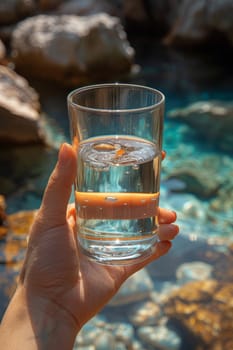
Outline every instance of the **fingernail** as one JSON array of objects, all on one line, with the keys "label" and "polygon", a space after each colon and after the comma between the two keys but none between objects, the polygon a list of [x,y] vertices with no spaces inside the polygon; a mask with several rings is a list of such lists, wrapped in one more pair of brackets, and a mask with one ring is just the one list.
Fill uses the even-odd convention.
[{"label": "fingernail", "polygon": [[172,210],[173,215],[174,213],[175,219],[177,219],[177,213],[176,212]]},{"label": "fingernail", "polygon": [[69,147],[70,146],[66,143],[64,143],[60,146],[58,158],[60,162],[66,162],[68,158],[67,158]]},{"label": "fingernail", "polygon": [[173,228],[176,230],[176,234],[180,233],[179,232],[179,226],[175,224],[173,224]]}]

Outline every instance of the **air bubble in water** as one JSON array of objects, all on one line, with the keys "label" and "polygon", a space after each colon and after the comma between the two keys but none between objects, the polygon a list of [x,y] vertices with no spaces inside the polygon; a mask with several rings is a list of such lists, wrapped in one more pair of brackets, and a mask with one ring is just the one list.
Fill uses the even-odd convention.
[{"label": "air bubble in water", "polygon": [[106,199],[104,200],[115,202],[113,201],[117,201],[117,198],[116,197],[108,196],[104,198]]}]

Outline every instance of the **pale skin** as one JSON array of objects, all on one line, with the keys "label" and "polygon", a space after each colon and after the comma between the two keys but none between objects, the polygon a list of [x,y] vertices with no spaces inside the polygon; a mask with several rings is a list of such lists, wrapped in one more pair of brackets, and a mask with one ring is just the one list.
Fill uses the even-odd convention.
[{"label": "pale skin", "polygon": [[159,220],[160,224],[159,235],[160,240],[153,248],[152,255],[145,260],[136,264],[121,266],[111,266],[101,265],[89,260],[80,252],[76,237],[75,212],[74,207],[68,204],[76,172],[76,155],[72,147],[67,144],[63,144],[60,150],[57,164],[49,179],[38,214],[32,226],[29,238],[27,252],[16,290],[3,317],[0,329],[0,338],[1,350],[54,350],[69,350],[73,348],[75,339],[82,326],[103,308],[106,303],[114,296],[124,281],[137,271],[167,253],[171,247],[171,241],[179,232],[178,226],[174,224],[176,217],[175,212],[159,208]]}]

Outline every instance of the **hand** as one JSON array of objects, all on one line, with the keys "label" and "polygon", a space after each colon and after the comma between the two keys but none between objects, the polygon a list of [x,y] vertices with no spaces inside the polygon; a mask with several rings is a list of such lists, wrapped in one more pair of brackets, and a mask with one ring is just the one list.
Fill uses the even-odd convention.
[{"label": "hand", "polygon": [[163,209],[159,209],[159,220],[160,224],[159,233],[160,242],[156,244],[152,255],[142,262],[127,266],[105,266],[91,261],[83,255],[79,249],[76,237],[75,211],[74,206],[68,204],[72,187],[76,174],[76,155],[71,145],[65,144],[60,149],[58,162],[50,178],[38,213],[30,233],[25,261],[20,277],[18,290],[24,290],[24,302],[28,305],[27,310],[38,310],[30,313],[33,320],[33,315],[49,310],[48,314],[56,314],[57,318],[61,317],[61,322],[69,324],[69,328],[74,329],[74,334],[109,301],[128,277],[154,260],[167,253],[171,246],[171,241],[178,232],[178,227],[172,223],[176,220],[176,213]]}]

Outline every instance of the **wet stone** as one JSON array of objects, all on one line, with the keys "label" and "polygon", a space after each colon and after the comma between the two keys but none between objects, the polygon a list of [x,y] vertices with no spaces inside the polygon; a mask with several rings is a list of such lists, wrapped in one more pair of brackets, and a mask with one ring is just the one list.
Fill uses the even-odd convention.
[{"label": "wet stone", "polygon": [[202,280],[211,279],[213,267],[210,265],[200,261],[193,261],[195,262],[185,263],[181,265],[180,265],[176,272],[176,276],[179,283],[186,283],[193,280]]},{"label": "wet stone", "polygon": [[145,269],[138,272],[129,278],[122,286],[118,292],[113,298],[110,302],[110,305],[115,306],[131,303],[145,299],[149,296],[153,289],[153,283],[148,273]]},{"label": "wet stone", "polygon": [[164,310],[165,314],[175,326],[177,328],[184,334],[188,334],[190,341],[199,343],[198,349],[203,350],[209,350],[218,349],[231,350],[233,347],[233,340],[232,336],[233,332],[233,283],[219,282],[215,280],[207,280],[205,281],[197,281],[188,283],[170,295],[164,305]]},{"label": "wet stone", "polygon": [[129,318],[133,325],[136,326],[146,326],[154,324],[156,324],[160,318],[161,315],[161,311],[160,306],[155,303],[150,301],[148,301],[141,303],[137,304],[134,308],[130,313]]},{"label": "wet stone", "polygon": [[144,341],[147,345],[152,346],[150,347],[166,350],[180,350],[181,340],[178,334],[164,326],[153,327],[147,326],[148,327],[143,327],[139,328],[137,332],[140,339]]}]

